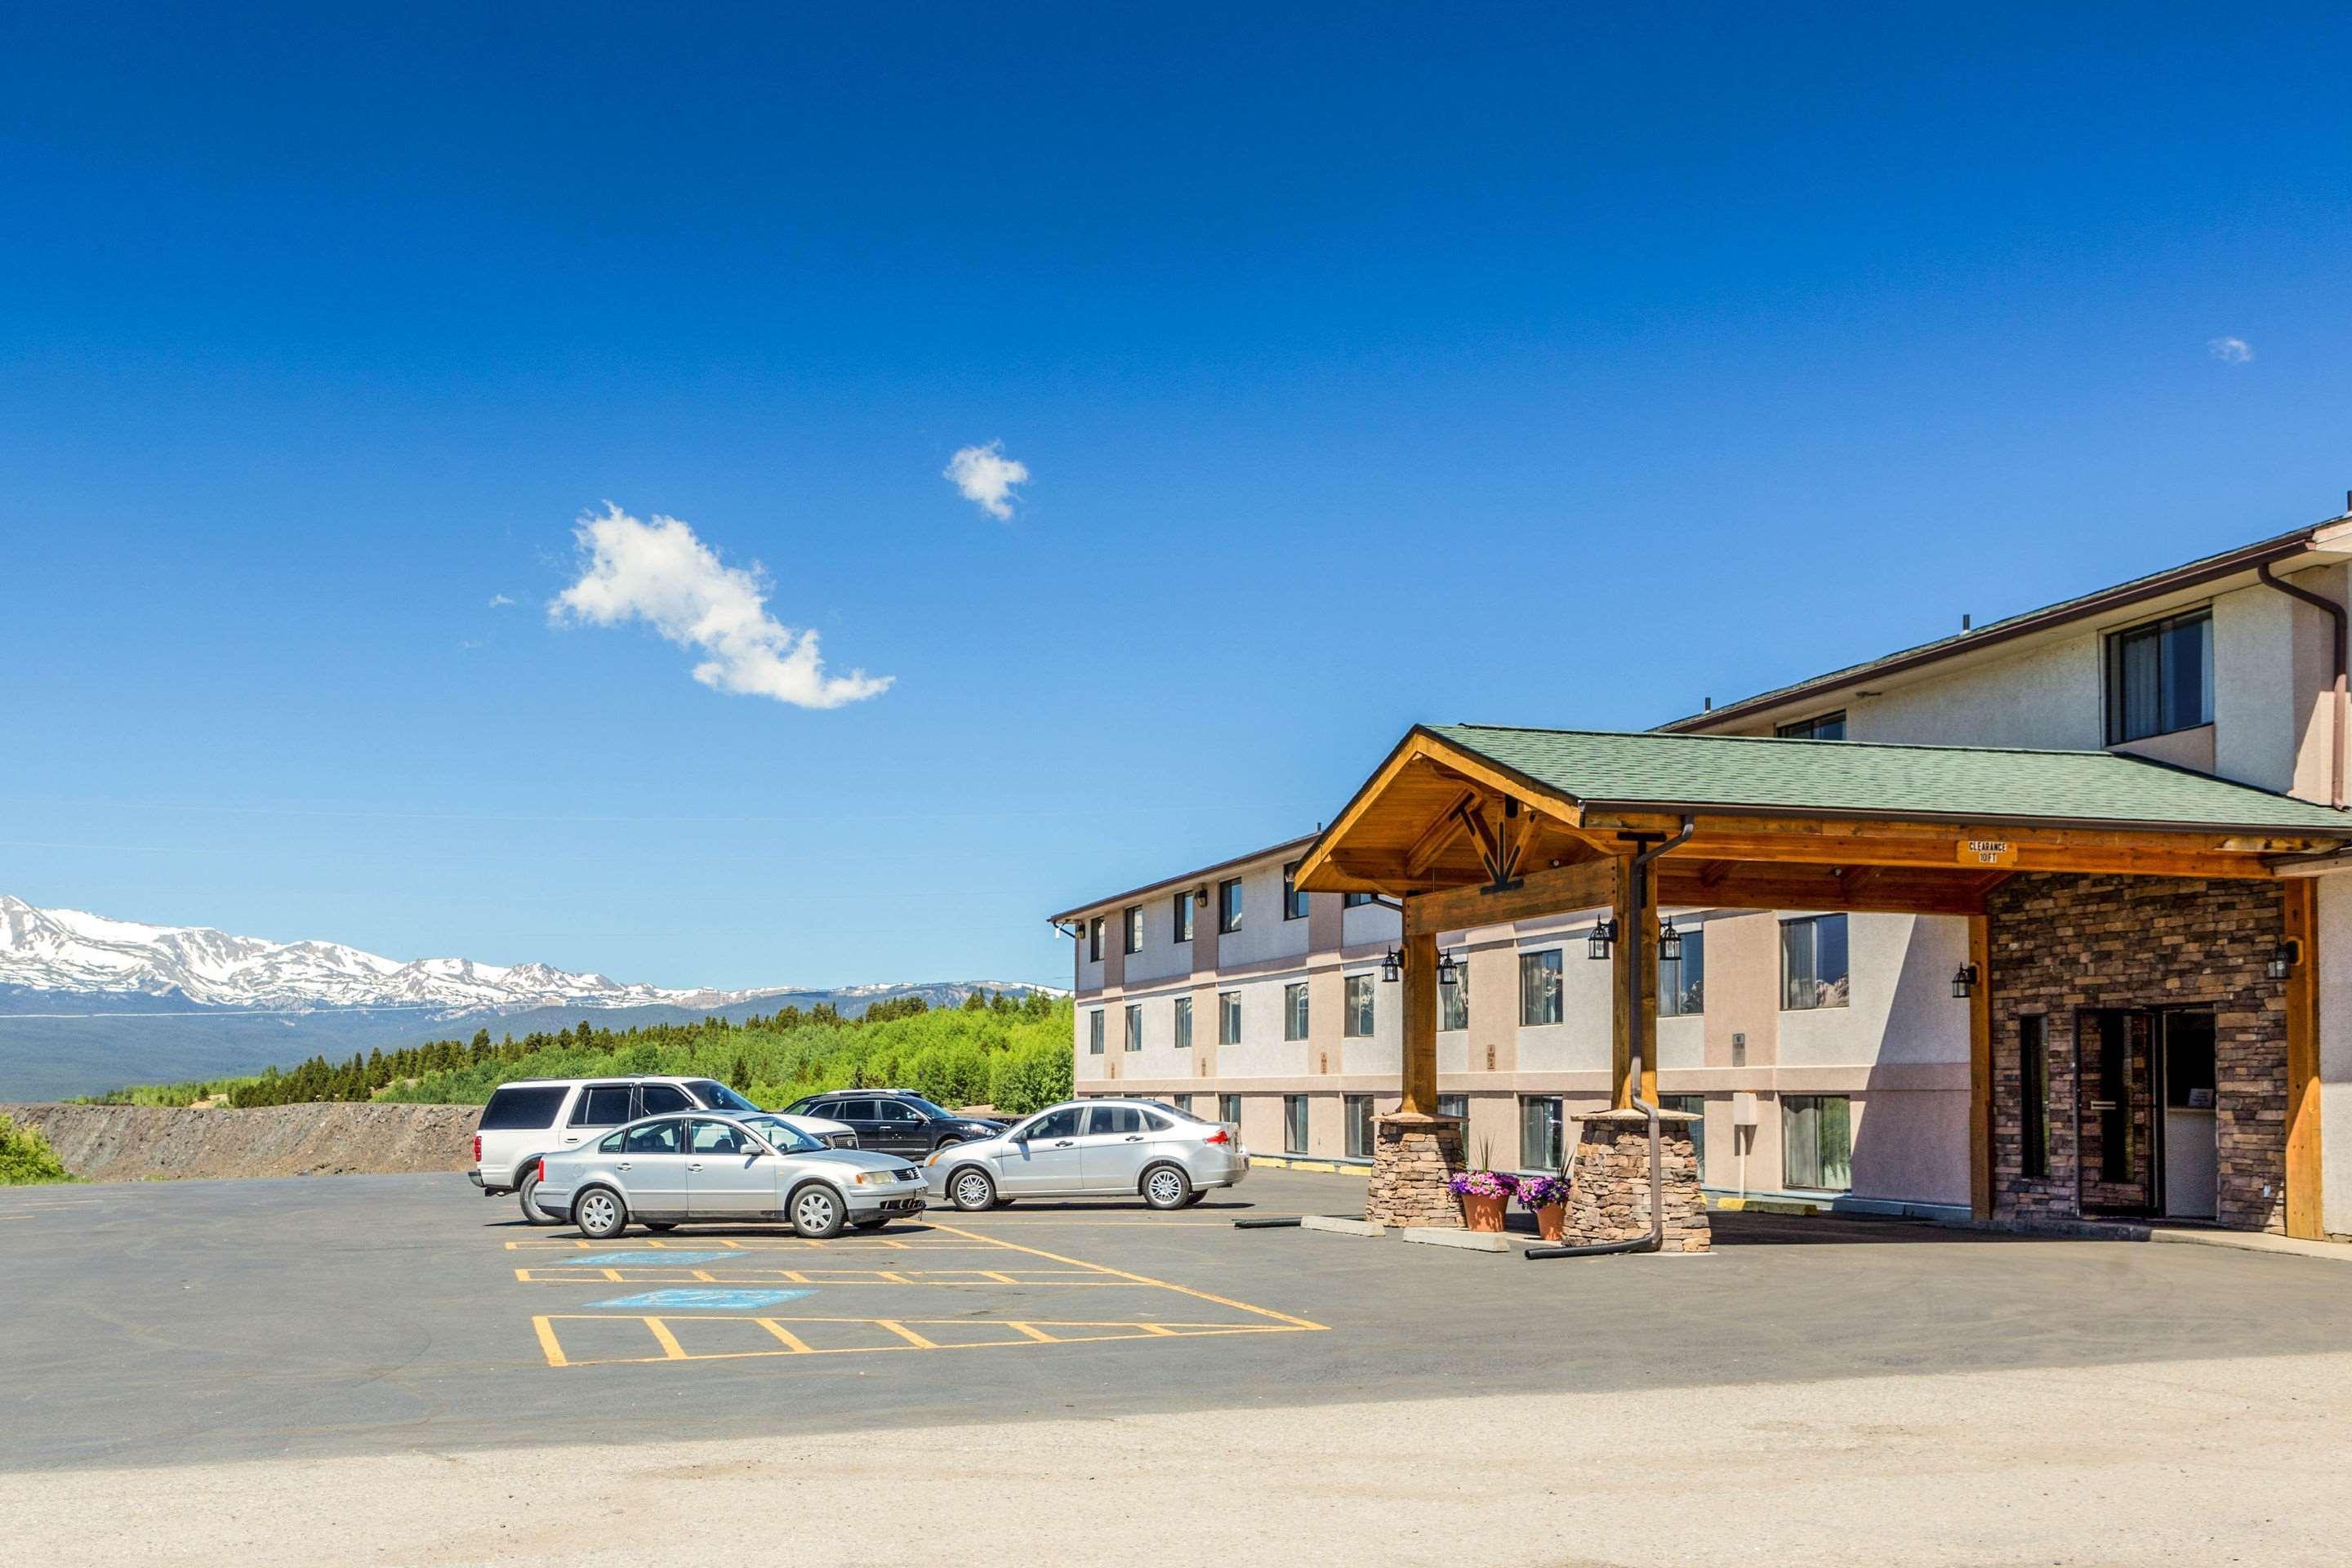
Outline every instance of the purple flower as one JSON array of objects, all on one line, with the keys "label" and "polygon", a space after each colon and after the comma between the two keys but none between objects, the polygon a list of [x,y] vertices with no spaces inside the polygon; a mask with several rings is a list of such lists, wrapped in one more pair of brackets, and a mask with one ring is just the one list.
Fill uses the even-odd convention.
[{"label": "purple flower", "polygon": [[1447,1183],[1449,1190],[1458,1196],[1508,1198],[1517,1188],[1517,1180],[1511,1173],[1488,1170],[1461,1172],[1450,1177]]},{"label": "purple flower", "polygon": [[1530,1210],[1567,1202],[1570,1184],[1562,1177],[1552,1175],[1520,1178],[1516,1184],[1516,1194],[1522,1205]]}]

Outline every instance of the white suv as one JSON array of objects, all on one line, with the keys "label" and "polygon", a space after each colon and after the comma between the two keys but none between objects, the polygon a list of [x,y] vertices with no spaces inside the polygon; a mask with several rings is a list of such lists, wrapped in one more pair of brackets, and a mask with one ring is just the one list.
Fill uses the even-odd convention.
[{"label": "white suv", "polygon": [[[533,1225],[558,1223],[533,1205],[539,1159],[592,1142],[613,1129],[644,1117],[698,1109],[752,1114],[760,1109],[722,1083],[708,1078],[619,1076],[601,1079],[517,1080],[499,1087],[485,1108],[473,1141],[474,1163],[468,1178],[488,1196],[518,1192],[523,1217]],[[782,1119],[831,1148],[856,1148],[856,1134],[845,1123],[821,1118],[792,1115]]]}]

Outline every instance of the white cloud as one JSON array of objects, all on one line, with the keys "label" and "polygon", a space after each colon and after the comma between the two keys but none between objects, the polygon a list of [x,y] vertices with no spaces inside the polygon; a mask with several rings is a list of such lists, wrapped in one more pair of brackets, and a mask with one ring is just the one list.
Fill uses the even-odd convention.
[{"label": "white cloud", "polygon": [[513,606],[518,601],[501,593],[493,595],[488,603],[488,607],[495,608]]},{"label": "white cloud", "polygon": [[2255,356],[2252,347],[2243,339],[2234,336],[2216,337],[2209,342],[2209,350],[2217,358],[2228,363],[2244,363],[2252,361]]},{"label": "white cloud", "polygon": [[1024,463],[1003,456],[1001,440],[984,446],[968,446],[955,452],[941,476],[954,483],[965,499],[973,501],[999,521],[1010,521],[1013,515],[1011,488],[1029,481],[1031,472]]},{"label": "white cloud", "polygon": [[725,693],[763,696],[804,708],[829,709],[877,695],[890,688],[892,678],[869,678],[860,669],[841,677],[825,675],[815,631],[789,629],[766,614],[767,577],[756,562],[748,568],[729,567],[680,520],[657,515],[642,522],[608,502],[604,515],[585,514],[573,529],[583,554],[581,576],[549,606],[550,619],[613,626],[641,618],[667,640],[709,655],[692,672],[698,681]]}]

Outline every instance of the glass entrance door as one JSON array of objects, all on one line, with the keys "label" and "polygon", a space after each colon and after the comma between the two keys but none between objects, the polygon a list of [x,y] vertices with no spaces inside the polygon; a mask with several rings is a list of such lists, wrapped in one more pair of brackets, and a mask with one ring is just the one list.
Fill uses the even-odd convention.
[{"label": "glass entrance door", "polygon": [[2169,1217],[2211,1219],[2218,1216],[2218,1152],[2216,1103],[2215,1016],[2210,1009],[2170,1010],[2158,1015],[2164,1093],[2160,1141],[2164,1215]]},{"label": "glass entrance door", "polygon": [[2077,1014],[2075,1075],[2078,1131],[2077,1167],[2078,1212],[2086,1215],[2149,1215],[2158,1211],[2155,1047],[2155,1015],[2139,1009],[2093,1009]]}]

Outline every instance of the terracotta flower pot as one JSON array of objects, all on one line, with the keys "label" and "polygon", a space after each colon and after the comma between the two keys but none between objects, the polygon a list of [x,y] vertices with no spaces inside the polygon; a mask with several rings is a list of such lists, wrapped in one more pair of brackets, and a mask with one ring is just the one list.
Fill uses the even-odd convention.
[{"label": "terracotta flower pot", "polygon": [[1545,1242],[1557,1243],[1564,1240],[1565,1203],[1543,1205],[1535,1210],[1535,1215],[1540,1237]]},{"label": "terracotta flower pot", "polygon": [[1504,1230],[1506,1199],[1500,1195],[1491,1196],[1463,1194],[1460,1199],[1464,1211],[1466,1228],[1474,1232],[1500,1232]]}]

